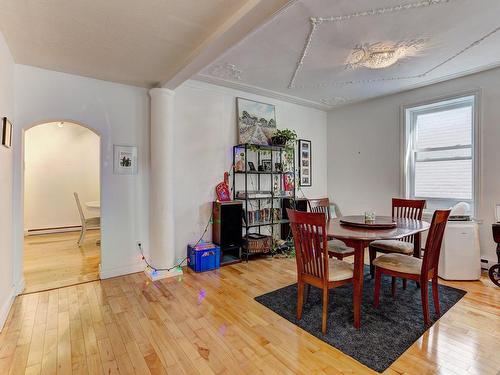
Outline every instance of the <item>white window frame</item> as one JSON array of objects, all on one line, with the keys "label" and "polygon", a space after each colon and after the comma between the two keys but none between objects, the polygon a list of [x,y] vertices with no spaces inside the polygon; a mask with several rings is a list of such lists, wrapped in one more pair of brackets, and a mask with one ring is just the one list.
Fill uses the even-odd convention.
[{"label": "white window frame", "polygon": [[[443,103],[447,107],[451,108],[460,106],[459,104],[468,98],[473,97],[472,132],[472,158],[473,180],[472,193],[473,199],[467,202],[471,204],[471,215],[476,218],[480,204],[480,186],[481,182],[480,173],[480,114],[481,94],[480,90],[474,90],[437,98],[422,102],[405,105],[401,106],[401,153],[402,157],[401,164],[401,195],[407,198],[416,198],[413,193],[414,185],[414,176],[415,156],[413,152],[414,132],[412,128],[414,124],[411,117],[426,112],[432,112],[436,107],[442,108]],[[455,204],[458,200],[450,199],[429,198],[421,197],[428,201],[428,211],[433,211],[433,208],[446,208]]]}]

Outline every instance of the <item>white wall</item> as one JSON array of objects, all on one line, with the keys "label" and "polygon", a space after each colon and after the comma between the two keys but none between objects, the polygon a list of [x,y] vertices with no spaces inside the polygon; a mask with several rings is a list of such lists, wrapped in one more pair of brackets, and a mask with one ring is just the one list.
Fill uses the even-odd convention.
[{"label": "white wall", "polygon": [[33,127],[25,132],[25,215],[24,226],[25,230],[57,228],[82,225],[73,193],[77,192],[83,208],[87,217],[98,215],[100,213],[86,209],[85,202],[92,201],[99,201],[99,177],[100,143],[99,136],[91,130],[77,124],[67,122],[62,125],[58,123],[49,123]]},{"label": "white wall", "polygon": [[[0,331],[3,326],[15,294],[13,286],[13,274],[12,270],[13,262],[12,237],[12,185],[13,171],[12,166],[13,154],[13,150],[0,146],[0,195],[1,199],[0,212]],[[15,127],[14,114],[14,62],[2,34],[0,32],[0,118],[4,117],[8,117]]]},{"label": "white wall", "polygon": [[359,213],[371,208],[380,214],[390,214],[390,197],[400,196],[400,162],[401,158],[400,117],[400,106],[476,89],[481,89],[480,108],[481,146],[482,159],[481,184],[479,210],[479,218],[484,221],[480,228],[481,251],[483,257],[496,262],[495,247],[492,239],[491,224],[495,220],[494,213],[495,203],[500,203],[500,174],[497,169],[500,164],[500,68],[394,95],[344,107],[328,112],[328,183],[329,193],[339,205],[344,213]]},{"label": "white wall", "polygon": [[[211,203],[215,198],[214,188],[223,178],[223,173],[230,169],[232,161],[232,146],[237,143],[236,106],[236,97],[242,97],[276,105],[277,128],[289,128],[297,131],[299,138],[312,140],[313,175],[313,187],[302,188],[307,197],[323,197],[327,194],[326,141],[326,112],[201,82],[197,81],[188,81],[175,91],[175,185],[176,249],[176,258],[181,260],[185,255],[187,243],[198,240],[209,218],[211,210]],[[206,238],[211,240],[211,226]]]},{"label": "white wall", "polygon": [[[101,277],[107,277],[144,270],[143,265],[136,251],[136,241],[143,241],[147,246],[148,236],[148,208],[149,122],[149,97],[146,89],[123,85],[16,64],[15,74],[16,84],[16,120],[14,166],[14,204],[16,267],[16,281],[20,282],[22,278],[21,272],[23,231],[22,168],[23,140],[22,131],[36,124],[58,120],[66,120],[86,125],[101,136],[101,216],[102,220],[101,265]],[[134,176],[113,175],[113,144],[138,146],[139,173]]]}]

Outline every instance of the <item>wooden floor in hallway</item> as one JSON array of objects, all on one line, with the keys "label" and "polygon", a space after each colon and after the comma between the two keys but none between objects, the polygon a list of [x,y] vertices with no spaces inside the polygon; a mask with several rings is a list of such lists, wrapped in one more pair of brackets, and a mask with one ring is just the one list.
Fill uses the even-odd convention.
[{"label": "wooden floor in hallway", "polygon": [[25,288],[23,293],[29,293],[72,285],[83,282],[99,280],[100,246],[96,244],[100,237],[100,230],[88,230],[83,245],[78,247],[77,241],[79,237],[79,232],[69,232],[53,234],[34,235],[25,237],[24,254],[24,270]]},{"label": "wooden floor in hallway", "polygon": [[[43,292],[20,296],[16,299],[0,338],[0,374],[225,374],[263,374],[267,375],[290,374],[375,374],[371,370],[287,321],[255,301],[253,297],[296,282],[296,267],[293,259],[266,258],[225,267],[217,271],[196,274],[186,269],[184,276],[151,283],[140,273]],[[500,291],[484,276],[478,282],[455,282],[446,284],[467,290],[468,294],[452,308],[391,366],[385,374],[497,374],[500,369],[498,346],[500,335]]]}]

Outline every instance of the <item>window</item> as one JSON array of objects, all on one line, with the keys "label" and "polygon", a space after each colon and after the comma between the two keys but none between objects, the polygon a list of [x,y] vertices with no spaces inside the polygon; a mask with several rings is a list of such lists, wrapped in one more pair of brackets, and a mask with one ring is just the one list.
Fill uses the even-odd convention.
[{"label": "window", "polygon": [[476,180],[476,164],[477,147],[475,143],[476,123],[476,107],[477,95],[474,94],[411,107],[405,107],[405,160],[404,167],[406,196],[418,199],[427,199],[427,209],[448,208],[461,201],[469,203],[471,207],[469,214],[474,214],[477,187]]}]

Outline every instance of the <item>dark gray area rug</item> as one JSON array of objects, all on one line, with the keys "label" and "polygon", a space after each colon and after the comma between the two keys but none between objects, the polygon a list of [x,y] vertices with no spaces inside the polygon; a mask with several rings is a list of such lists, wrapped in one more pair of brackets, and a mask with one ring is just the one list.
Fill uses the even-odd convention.
[{"label": "dark gray area rug", "polygon": [[[391,295],[391,277],[383,276],[379,309],[372,308],[374,283],[370,276],[368,267],[366,267],[363,295],[361,328],[357,330],[353,328],[352,283],[329,291],[328,328],[324,336],[321,331],[322,302],[320,289],[311,287],[307,303],[304,305],[302,318],[299,322],[296,318],[297,284],[291,285],[257,297],[255,300],[306,331],[374,370],[382,373],[425,332],[422,310],[420,290],[413,281],[408,281],[407,290],[402,290],[402,281],[398,280],[395,300]],[[465,295],[465,291],[439,284],[441,314],[443,315]],[[431,320],[436,320],[432,298],[430,298]],[[429,296],[432,296],[429,282]]]}]

